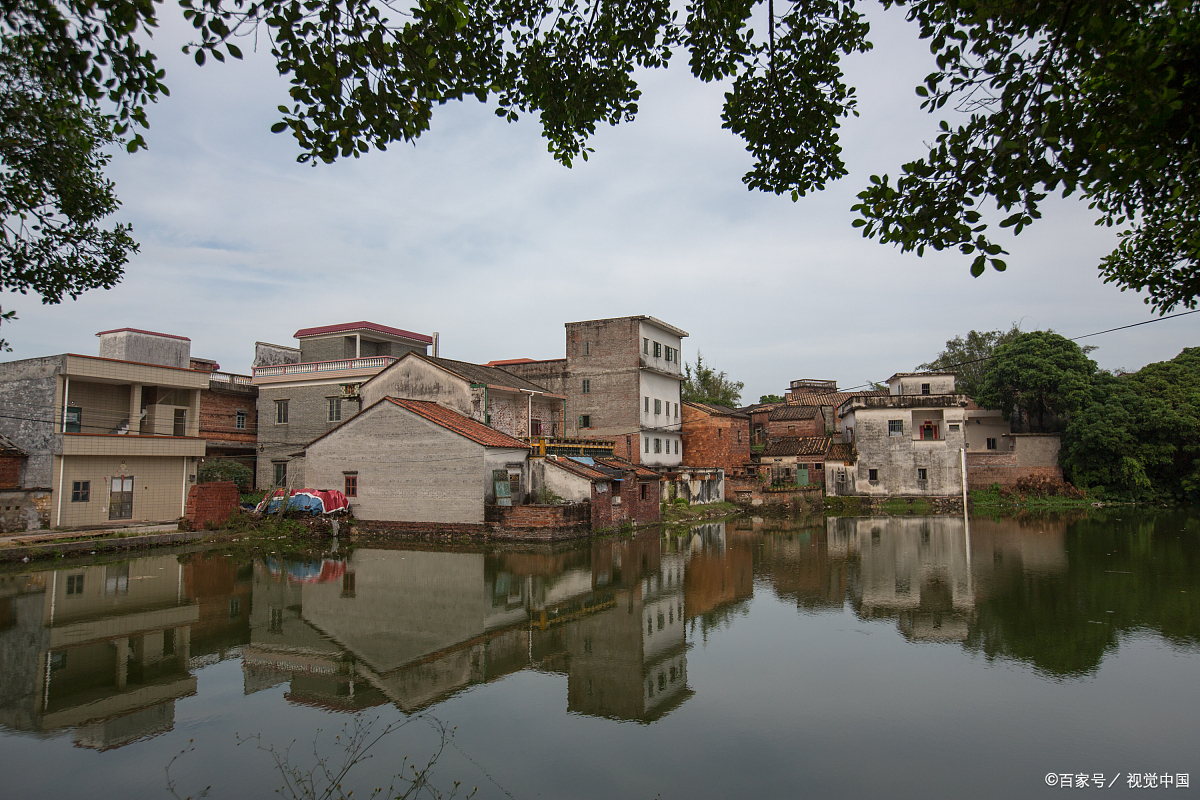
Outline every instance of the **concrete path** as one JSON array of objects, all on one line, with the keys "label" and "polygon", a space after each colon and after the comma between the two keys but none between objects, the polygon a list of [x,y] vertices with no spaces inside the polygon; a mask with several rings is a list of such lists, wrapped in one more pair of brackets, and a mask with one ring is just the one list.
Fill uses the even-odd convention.
[{"label": "concrete path", "polygon": [[65,555],[84,555],[106,551],[139,549],[148,547],[183,543],[204,538],[210,533],[206,531],[185,532],[178,530],[177,523],[64,531],[35,531],[12,535],[0,536],[0,561],[21,561]]}]

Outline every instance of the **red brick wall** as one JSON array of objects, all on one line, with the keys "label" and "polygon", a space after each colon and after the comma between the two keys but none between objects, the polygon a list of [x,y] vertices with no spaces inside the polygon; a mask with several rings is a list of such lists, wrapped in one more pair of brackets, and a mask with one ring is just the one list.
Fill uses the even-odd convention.
[{"label": "red brick wall", "polygon": [[[245,393],[231,393],[203,390],[200,399],[200,434],[204,439],[231,442],[240,442],[253,445],[257,440],[257,420],[256,397]],[[240,409],[247,412],[246,429],[236,429],[236,411]]]},{"label": "red brick wall", "polygon": [[768,421],[767,427],[769,438],[820,436],[825,436],[825,420],[819,413],[815,418],[803,420],[784,420]]},{"label": "red brick wall", "polygon": [[201,529],[214,525],[220,525],[226,522],[230,516],[238,510],[240,498],[236,484],[230,480],[193,485],[189,491],[187,500],[185,518],[190,528]]},{"label": "red brick wall", "polygon": [[0,489],[17,489],[22,488],[22,474],[25,456],[13,455],[11,456],[0,456]]},{"label": "red brick wall", "polygon": [[1020,479],[1028,477],[1042,477],[1062,481],[1063,475],[1061,468],[1056,466],[1019,466],[1017,452],[990,453],[982,452],[968,453],[967,459],[968,489],[987,489],[994,483],[1006,488],[1013,488]]},{"label": "red brick wall", "polygon": [[575,528],[587,525],[591,517],[590,505],[581,502],[561,505],[486,506],[485,521],[501,528],[530,529],[550,528],[555,529]]},{"label": "red brick wall", "polygon": [[701,468],[723,468],[727,475],[742,471],[744,464],[750,460],[750,419],[711,415],[685,404],[681,407],[682,423],[682,456],[684,465]]}]

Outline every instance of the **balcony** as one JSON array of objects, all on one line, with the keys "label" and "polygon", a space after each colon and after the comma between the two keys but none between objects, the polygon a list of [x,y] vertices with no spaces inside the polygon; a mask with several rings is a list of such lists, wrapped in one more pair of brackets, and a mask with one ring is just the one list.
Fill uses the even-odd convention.
[{"label": "balcony", "polygon": [[253,367],[251,381],[256,384],[266,382],[276,382],[289,380],[299,376],[326,373],[350,374],[377,373],[398,360],[397,358],[389,356],[375,356],[369,357],[317,362],[310,362]]}]

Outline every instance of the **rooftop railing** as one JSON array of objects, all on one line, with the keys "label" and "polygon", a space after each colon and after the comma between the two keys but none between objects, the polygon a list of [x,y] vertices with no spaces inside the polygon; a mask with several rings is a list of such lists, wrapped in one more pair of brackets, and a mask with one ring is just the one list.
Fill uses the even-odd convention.
[{"label": "rooftop railing", "polygon": [[252,385],[252,381],[251,377],[242,375],[220,372],[209,372],[210,382],[214,382],[227,383],[235,385]]},{"label": "rooftop railing", "polygon": [[310,362],[256,367],[252,368],[253,378],[275,377],[326,372],[380,369],[387,367],[399,359],[389,356],[370,357],[319,362]]}]

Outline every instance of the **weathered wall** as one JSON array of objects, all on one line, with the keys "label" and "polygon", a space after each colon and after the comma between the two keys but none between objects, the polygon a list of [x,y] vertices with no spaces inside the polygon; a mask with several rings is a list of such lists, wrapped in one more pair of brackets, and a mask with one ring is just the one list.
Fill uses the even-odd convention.
[{"label": "weathered wall", "polygon": [[256,342],[253,367],[270,366],[299,363],[301,359],[301,354],[299,348],[271,344],[262,342]]},{"label": "weathered wall", "polygon": [[930,384],[930,390],[929,394],[934,395],[955,393],[955,379],[953,375],[917,375],[898,378],[888,384],[891,395],[919,395],[923,394],[922,388],[923,384]]},{"label": "weathered wall", "polygon": [[[860,409],[847,417],[847,424],[854,427],[858,458],[853,493],[869,495],[913,495],[946,496],[961,493],[961,462],[960,449],[966,444],[962,430],[963,410],[957,406],[944,409],[945,421],[961,423],[958,431],[946,431],[944,439],[929,441],[915,440],[911,409]],[[889,420],[900,419],[903,423],[903,435],[889,435]],[[843,494],[849,486],[834,484],[834,493]],[[922,483],[918,477],[918,469],[926,469],[927,478]],[[873,482],[868,478],[870,469],[877,469],[877,480]]]},{"label": "weathered wall", "polygon": [[678,498],[684,498],[691,504],[704,504],[722,502],[726,499],[725,490],[725,472],[720,468],[710,468],[708,469],[687,469],[678,473],[671,473],[676,477],[667,479],[665,487],[667,494],[665,499],[669,501]]},{"label": "weathered wall", "polygon": [[566,370],[568,360],[564,358],[525,363],[507,364],[499,365],[499,368],[538,385],[550,392],[556,394],[566,394],[568,378]]},{"label": "weathered wall", "polygon": [[[326,384],[306,385],[282,385],[267,384],[259,387],[258,406],[262,418],[258,431],[259,452],[257,470],[257,485],[261,488],[273,486],[274,472],[273,463],[287,459],[290,486],[298,488],[308,485],[314,488],[341,488],[341,481],[331,486],[313,486],[311,479],[306,476],[303,456],[291,458],[293,454],[303,451],[305,445],[341,424],[341,421],[328,421],[328,398],[340,396],[340,383],[332,382]],[[288,399],[289,419],[287,424],[276,424],[276,400]],[[341,404],[343,422],[359,412],[360,401],[346,399]]]},{"label": "weathered wall", "polygon": [[715,415],[685,404],[681,407],[682,423],[682,463],[691,467],[723,469],[727,475],[740,472],[750,460],[750,418]]},{"label": "weathered wall", "polygon": [[531,458],[529,462],[530,480],[530,493],[536,496],[542,486],[564,500],[574,502],[591,500],[592,494],[592,481],[586,478],[567,471],[556,464],[554,460],[542,458]]},{"label": "weathered wall", "polygon": [[1058,481],[1063,481],[1062,469],[1058,464],[1059,434],[1015,434],[1013,438],[1016,450],[1006,452],[984,451],[967,451],[969,489],[986,489],[995,483],[1005,488],[1013,488],[1021,478],[1047,478]]},{"label": "weathered wall", "polygon": [[482,408],[475,403],[469,383],[420,358],[407,358],[393,364],[363,384],[358,392],[365,408],[385,397],[391,397],[434,402],[468,417],[483,421]]},{"label": "weathered wall", "polygon": [[791,438],[813,436],[824,436],[826,431],[826,422],[824,416],[818,411],[812,419],[787,419],[767,420],[767,434],[769,438]]},{"label": "weathered wall", "polygon": [[49,527],[52,502],[52,492],[48,489],[39,489],[0,491],[0,532],[11,533],[36,530]]},{"label": "weathered wall", "polygon": [[190,340],[128,331],[118,331],[100,336],[99,357],[104,358],[187,369],[190,368]]},{"label": "weathered wall", "polygon": [[1010,424],[1001,417],[1000,412],[990,412],[970,411],[964,424],[968,452],[987,452],[987,439],[994,439],[996,444],[996,451],[1010,451],[1013,443],[1009,437],[1010,431]]},{"label": "weathered wall", "polygon": [[1061,442],[1060,434],[1053,433],[1049,434],[1014,434],[1013,439],[1019,465],[1023,467],[1058,467]]},{"label": "weathered wall", "polygon": [[11,362],[0,363],[0,404],[14,412],[0,417],[0,431],[30,455],[25,470],[24,488],[50,488],[54,452],[61,450],[61,436],[62,412],[59,394],[60,373],[64,366],[64,356],[51,356]]},{"label": "weathered wall", "polygon": [[[200,435],[211,442],[230,442],[253,446],[257,440],[258,417],[257,412],[257,390],[254,386],[236,385],[232,388],[222,388],[221,382],[214,382],[212,389],[202,391],[200,398]],[[238,411],[245,412],[245,427],[239,429],[236,424]]]}]

